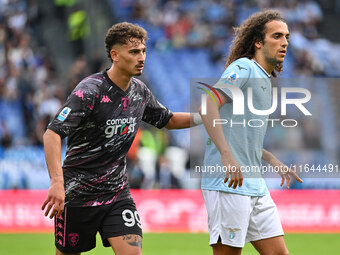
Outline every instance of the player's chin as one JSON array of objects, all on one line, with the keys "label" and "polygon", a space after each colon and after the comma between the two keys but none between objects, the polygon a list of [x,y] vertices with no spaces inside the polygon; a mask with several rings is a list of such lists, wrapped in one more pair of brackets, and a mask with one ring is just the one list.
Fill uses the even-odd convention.
[{"label": "player's chin", "polygon": [[280,64],[284,62],[285,56],[281,56],[277,58],[277,62]]},{"label": "player's chin", "polygon": [[137,71],[136,71],[134,75],[134,76],[138,76],[142,74],[144,72],[141,70]]}]

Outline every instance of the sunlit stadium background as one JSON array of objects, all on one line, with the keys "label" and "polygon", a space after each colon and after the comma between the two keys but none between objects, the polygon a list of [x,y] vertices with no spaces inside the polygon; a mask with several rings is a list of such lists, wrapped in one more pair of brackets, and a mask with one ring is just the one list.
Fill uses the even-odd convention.
[{"label": "sunlit stadium background", "polygon": [[[304,180],[304,184],[292,183],[291,190],[282,192],[277,178],[267,178],[267,183],[278,206],[292,254],[335,254],[340,251],[339,234],[328,235],[319,233],[340,233],[340,141],[340,42],[340,2],[335,0],[301,1],[294,0],[260,1],[234,0],[187,0],[181,1],[151,0],[0,0],[0,254],[44,254],[53,252],[52,222],[44,219],[39,208],[49,186],[49,179],[43,153],[42,136],[49,121],[59,109],[76,84],[89,74],[103,70],[111,65],[106,55],[104,43],[105,32],[112,24],[123,21],[136,22],[148,31],[147,56],[144,73],[140,78],[149,86],[159,101],[173,111],[190,111],[190,78],[217,78],[221,75],[233,34],[233,27],[237,26],[252,13],[267,8],[275,8],[282,12],[289,23],[291,37],[281,79],[281,86],[295,86],[284,84],[285,79],[296,79],[300,81],[299,85],[311,91],[312,98],[308,105],[313,117],[298,115],[293,108],[288,113],[300,122],[296,128],[283,128],[279,125],[268,129],[264,146],[286,164],[309,165],[300,175]],[[169,232],[206,233],[206,213],[199,190],[200,180],[190,175],[190,159],[202,158],[200,149],[194,150],[197,137],[189,137],[194,134],[187,130],[177,131],[158,130],[143,124],[128,155],[128,176],[146,232],[155,232],[164,234],[145,234],[144,254],[209,254],[208,234],[165,235]],[[333,171],[311,170],[311,165],[323,167],[332,165]],[[49,233],[39,236],[18,235],[19,232]],[[15,248],[17,240],[24,240],[22,251]],[[106,249],[97,254],[110,254],[112,250]],[[318,252],[329,246],[332,252]],[[257,254],[249,248],[246,254]],[[297,235],[293,233],[314,233]]]}]

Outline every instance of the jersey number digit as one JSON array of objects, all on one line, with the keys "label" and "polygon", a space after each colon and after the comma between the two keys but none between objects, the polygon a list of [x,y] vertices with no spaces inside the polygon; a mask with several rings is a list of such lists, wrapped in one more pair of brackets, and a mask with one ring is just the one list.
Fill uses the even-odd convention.
[{"label": "jersey number digit", "polygon": [[134,214],[131,210],[127,209],[122,212],[122,217],[125,222],[124,225],[126,225],[128,227],[133,227],[136,223],[137,221],[137,226],[141,228],[141,224],[139,215],[137,211],[134,212]]}]

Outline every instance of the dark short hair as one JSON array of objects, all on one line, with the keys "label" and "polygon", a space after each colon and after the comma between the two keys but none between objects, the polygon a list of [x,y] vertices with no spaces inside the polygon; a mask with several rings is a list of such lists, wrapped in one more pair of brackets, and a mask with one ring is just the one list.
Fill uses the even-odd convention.
[{"label": "dark short hair", "polygon": [[146,30],[139,26],[139,25],[126,22],[121,22],[123,23],[118,23],[112,26],[108,31],[105,38],[105,42],[107,54],[110,60],[112,61],[111,57],[110,52],[113,46],[117,44],[124,45],[122,44],[127,44],[127,42],[133,38],[140,40],[145,43],[148,39]]}]

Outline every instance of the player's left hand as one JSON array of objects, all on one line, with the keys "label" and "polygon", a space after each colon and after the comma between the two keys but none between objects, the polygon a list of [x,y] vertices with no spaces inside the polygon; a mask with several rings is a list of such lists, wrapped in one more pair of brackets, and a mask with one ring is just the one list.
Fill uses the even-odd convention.
[{"label": "player's left hand", "polygon": [[289,189],[291,180],[291,176],[297,180],[298,182],[303,183],[303,180],[290,168],[277,159],[275,158],[270,164],[275,170],[279,170],[277,171],[281,178],[281,182],[280,186],[282,187],[286,181],[286,185],[287,189]]},{"label": "player's left hand", "polygon": [[50,188],[49,188],[47,197],[42,206],[41,210],[45,211],[44,215],[47,217],[50,212],[49,218],[52,219],[55,215],[58,219],[59,218],[64,210],[65,194],[64,188],[64,184],[61,182],[54,182],[56,183],[51,183]]}]

